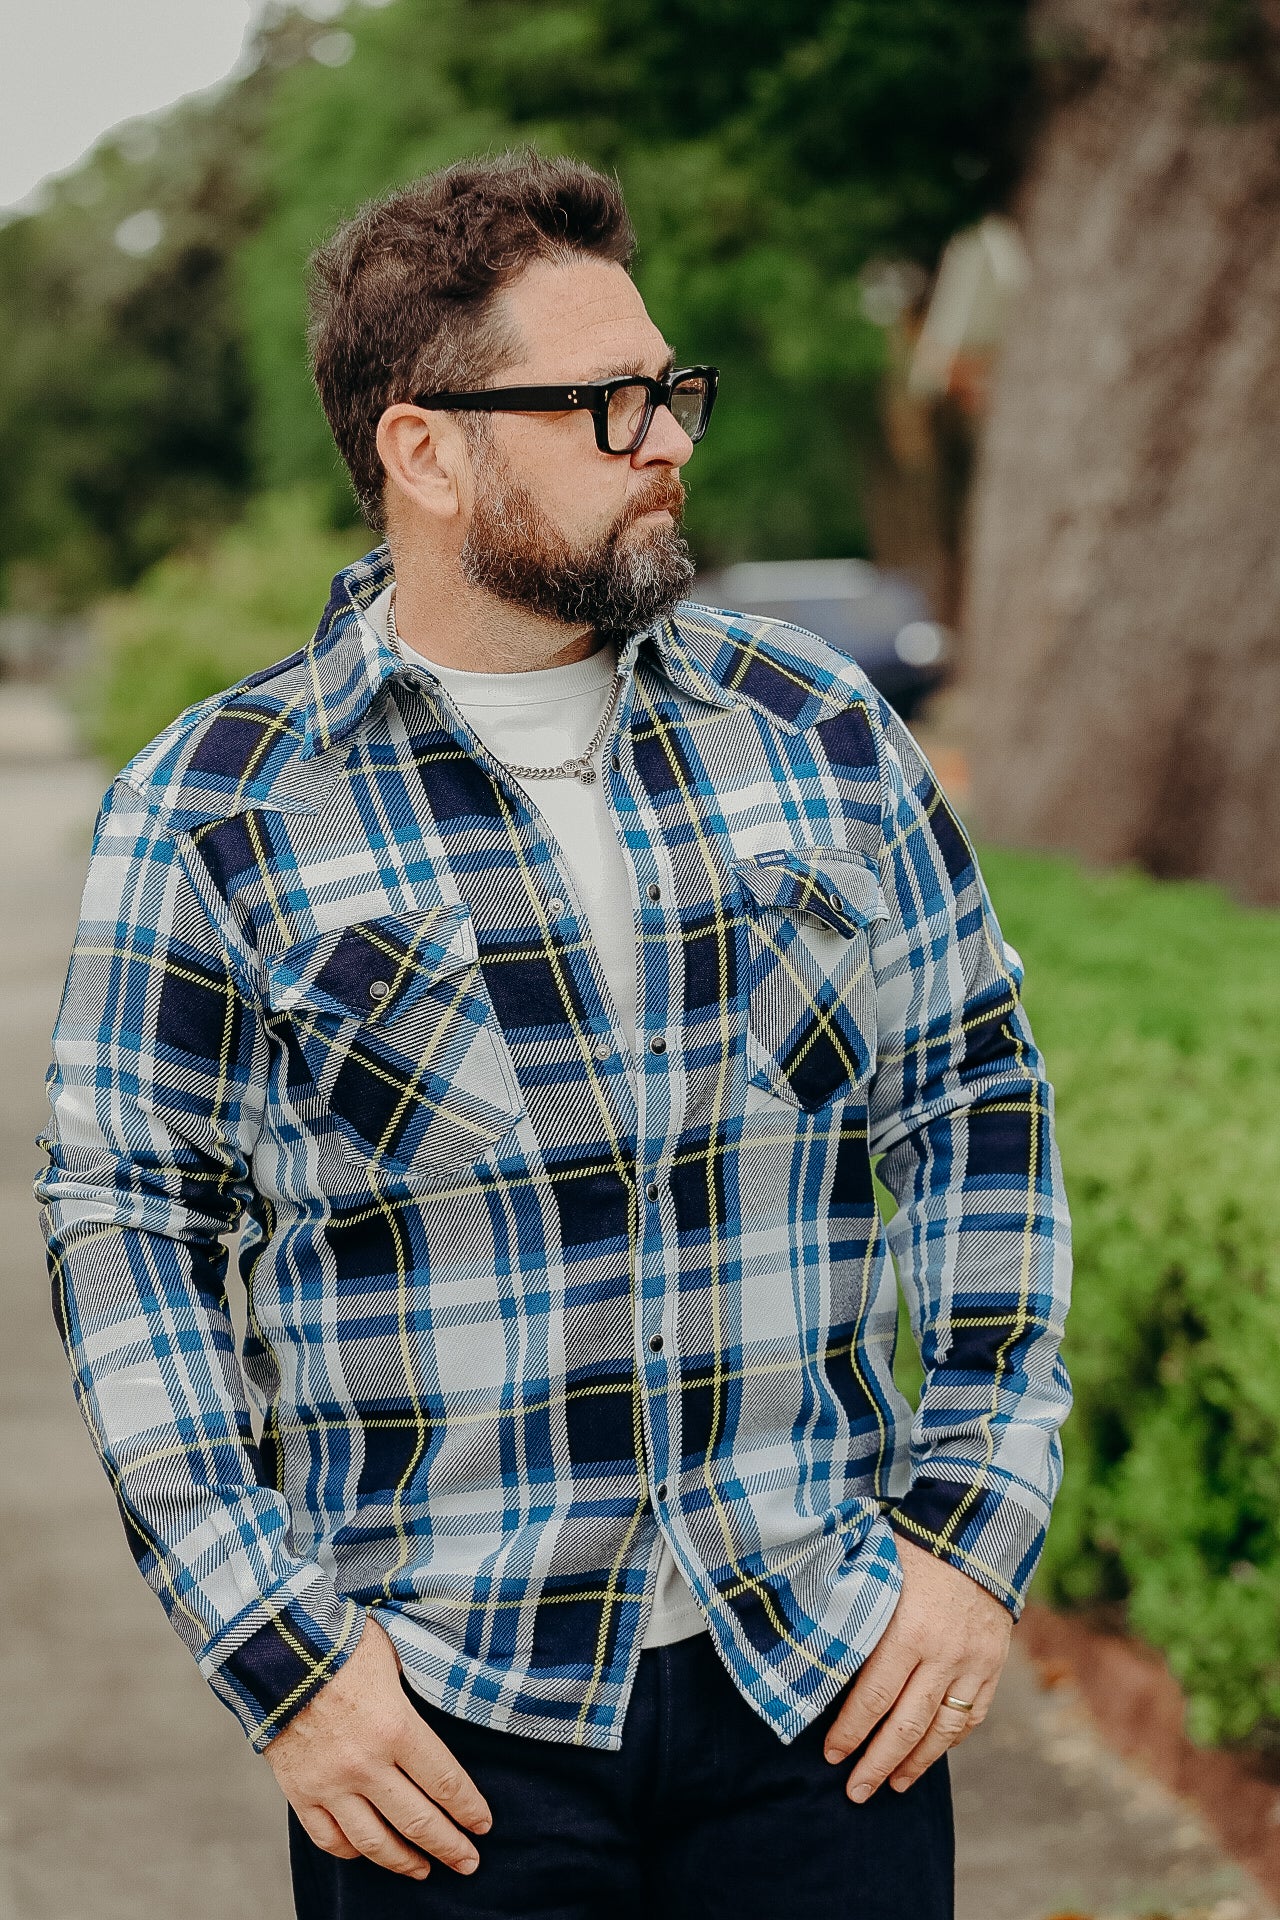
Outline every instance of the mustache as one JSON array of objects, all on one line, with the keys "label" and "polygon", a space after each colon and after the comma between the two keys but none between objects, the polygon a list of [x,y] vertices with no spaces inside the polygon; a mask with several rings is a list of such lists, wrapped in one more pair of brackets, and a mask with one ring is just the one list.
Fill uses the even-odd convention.
[{"label": "mustache", "polygon": [[653,510],[668,509],[677,523],[680,519],[686,503],[686,489],[676,474],[656,475],[643,492],[625,509],[619,525],[619,531]]}]

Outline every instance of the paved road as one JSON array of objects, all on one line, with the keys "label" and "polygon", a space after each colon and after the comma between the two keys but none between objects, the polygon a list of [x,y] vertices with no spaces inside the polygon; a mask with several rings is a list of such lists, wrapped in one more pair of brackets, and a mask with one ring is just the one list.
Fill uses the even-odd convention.
[{"label": "paved road", "polygon": [[[37,733],[26,708],[12,714],[0,687],[0,1246],[0,1540],[0,1920],[289,1920],[280,1802],[271,1776],[209,1693],[133,1569],[108,1492],[75,1411],[52,1323],[29,1189],[49,1029],[61,984],[100,778],[75,760],[49,758],[57,728]],[[1015,1658],[992,1720],[956,1759],[961,1920],[1048,1920],[1049,1916],[1213,1915],[1213,1920],[1262,1920],[1269,1912],[1175,1800],[1100,1749],[1067,1694],[1041,1692],[1029,1663]]]}]

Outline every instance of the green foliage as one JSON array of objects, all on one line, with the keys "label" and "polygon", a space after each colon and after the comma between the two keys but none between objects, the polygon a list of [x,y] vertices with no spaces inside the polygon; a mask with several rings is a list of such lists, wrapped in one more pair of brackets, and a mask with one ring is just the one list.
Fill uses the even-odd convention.
[{"label": "green foliage", "polygon": [[91,745],[114,769],[122,765],[182,710],[294,651],[309,638],[323,609],[332,576],[361,552],[367,542],[360,534],[340,534],[327,525],[315,500],[304,494],[260,497],[242,523],[226,532],[202,554],[168,558],[155,566],[131,593],[104,604],[98,615],[99,657],[82,694],[84,727]]},{"label": "green foliage", "polygon": [[[717,360],[725,373],[715,428],[691,469],[690,537],[706,557],[862,550],[865,544],[859,495],[864,447],[874,435],[874,398],[881,366],[881,336],[862,316],[852,274],[833,280],[785,234],[786,212],[760,196],[758,176],[710,137],[658,145],[639,141],[620,124],[608,83],[611,66],[590,8],[486,6],[479,0],[399,0],[397,7],[353,23],[360,50],[347,66],[319,76],[297,69],[279,89],[267,136],[266,161],[276,211],[243,255],[245,307],[258,394],[259,471],[271,486],[323,480],[343,499],[347,490],[306,372],[304,266],[309,249],[362,200],[457,157],[525,142],[619,167],[641,238],[639,284],[679,353]],[[366,130],[356,149],[332,142],[335,123]]]},{"label": "green foliage", "polygon": [[[678,352],[719,362],[725,372],[716,424],[693,469],[689,532],[704,559],[865,551],[864,481],[880,446],[876,404],[884,337],[863,316],[857,275],[874,255],[909,255],[931,265],[949,232],[1004,199],[1015,172],[1026,79],[1025,0],[399,0],[385,9],[347,8],[355,56],[336,68],[311,59],[317,24],[287,11],[261,37],[256,67],[219,95],[108,141],[31,216],[0,227],[0,454],[8,480],[0,509],[0,602],[48,611],[130,583],[159,557],[235,514],[254,488],[319,490],[334,520],[354,520],[354,504],[310,385],[305,352],[304,265],[310,250],[365,199],[457,157],[528,142],[618,169],[642,240],[638,280]],[[142,259],[120,251],[120,222],[146,208],[163,217],[164,239]]]},{"label": "green foliage", "polygon": [[385,12],[348,18],[358,51],[340,70],[291,72],[274,94],[263,145],[271,214],[242,257],[245,309],[256,390],[259,471],[269,485],[322,482],[347,497],[305,370],[303,272],[307,251],[362,200],[457,157],[527,142],[617,168],[642,242],[636,278],[679,355],[717,362],[724,373],[715,426],[693,467],[688,532],[704,560],[865,551],[863,496],[868,458],[877,444],[876,396],[883,364],[883,336],[862,314],[857,274],[876,252],[911,253],[930,264],[951,230],[998,199],[1010,182],[1025,67],[1020,0],[660,0],[402,0]]},{"label": "green foliage", "polygon": [[1008,936],[1028,962],[1027,1005],[1057,1089],[1060,1137],[1076,1233],[1076,1297],[1066,1343],[1078,1401],[1066,1431],[1067,1471],[1046,1554],[1042,1590],[1061,1603],[1124,1600],[1132,1628],[1167,1654],[1190,1697],[1192,1730],[1202,1739],[1236,1739],[1280,1718],[1280,1502],[1280,1247],[1274,1219],[1280,1160],[1275,1088],[1280,1084],[1280,915],[1242,910],[1208,887],[1157,882],[1132,873],[1092,874],[1040,857],[991,851],[984,866]]},{"label": "green foliage", "polygon": [[[52,612],[129,582],[196,528],[233,516],[250,486],[249,429],[252,401],[230,279],[230,261],[255,212],[246,153],[254,135],[259,96],[246,87],[216,108],[197,102],[157,129],[138,129],[106,144],[50,195],[44,211],[0,226],[0,330],[7,348],[0,360],[0,458],[7,480],[0,498],[0,601]],[[114,240],[121,223],[145,211],[163,223],[159,244],[141,256],[127,254]]]}]

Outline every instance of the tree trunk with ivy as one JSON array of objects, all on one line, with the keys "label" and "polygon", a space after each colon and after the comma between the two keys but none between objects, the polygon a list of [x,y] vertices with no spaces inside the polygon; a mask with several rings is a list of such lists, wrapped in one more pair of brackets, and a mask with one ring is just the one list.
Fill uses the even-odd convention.
[{"label": "tree trunk with ivy", "polygon": [[1099,862],[1134,860],[1161,874],[1209,877],[1252,899],[1280,902],[1280,4],[1275,0],[1044,0],[1032,17],[1051,100],[1019,210],[1034,269],[1000,362],[972,504],[963,691],[972,751],[975,819],[1000,841],[1067,849]]}]

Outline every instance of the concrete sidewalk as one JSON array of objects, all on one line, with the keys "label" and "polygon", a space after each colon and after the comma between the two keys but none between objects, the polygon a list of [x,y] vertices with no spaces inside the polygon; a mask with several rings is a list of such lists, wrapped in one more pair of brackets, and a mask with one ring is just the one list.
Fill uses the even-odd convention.
[{"label": "concrete sidewalk", "polygon": [[[102,777],[74,759],[29,754],[29,723],[9,727],[22,752],[4,755],[6,690],[0,685],[0,1044],[5,1098],[0,1114],[0,1280],[5,1325],[0,1345],[0,1607],[0,1920],[289,1920],[282,1805],[271,1775],[209,1693],[134,1570],[108,1489],[77,1416],[48,1307],[48,1288],[30,1193],[49,1031],[60,990]],[[955,1760],[960,1858],[959,1920],[1211,1915],[1214,1920],[1272,1920],[1270,1910],[1174,1798],[1102,1750],[1065,1691],[1041,1692],[1029,1663],[1015,1655],[995,1713]],[[51,747],[61,738],[52,720],[44,737]]]}]

